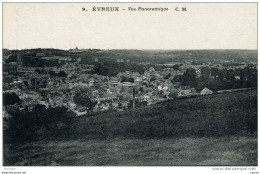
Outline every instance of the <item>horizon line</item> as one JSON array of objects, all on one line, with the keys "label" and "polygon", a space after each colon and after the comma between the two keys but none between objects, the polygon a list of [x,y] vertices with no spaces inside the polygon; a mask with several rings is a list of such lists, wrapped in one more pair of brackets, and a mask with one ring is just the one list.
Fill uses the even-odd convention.
[{"label": "horizon line", "polygon": [[[147,48],[139,48],[141,49],[133,48],[112,48],[108,49],[102,48],[77,48],[80,50],[86,50],[90,49],[91,50],[95,49],[102,50],[135,50],[152,51],[182,51],[186,51],[191,50],[189,51],[198,50],[253,50],[258,50],[258,48],[254,49],[246,48],[219,48],[201,49],[191,49],[193,48],[185,49],[163,49]],[[7,49],[5,50],[20,51],[25,50],[42,49],[54,49],[66,51],[72,49],[72,50],[76,48],[63,49],[59,48],[45,48],[41,47],[43,48],[28,48],[18,49],[2,48],[2,50]]]}]

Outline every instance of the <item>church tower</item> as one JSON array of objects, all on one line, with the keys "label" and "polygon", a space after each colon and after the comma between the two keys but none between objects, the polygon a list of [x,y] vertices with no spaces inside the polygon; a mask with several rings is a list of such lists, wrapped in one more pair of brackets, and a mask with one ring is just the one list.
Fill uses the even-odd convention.
[{"label": "church tower", "polygon": [[20,72],[22,69],[22,59],[20,53],[19,55],[18,53],[16,62],[17,64],[17,72]]}]

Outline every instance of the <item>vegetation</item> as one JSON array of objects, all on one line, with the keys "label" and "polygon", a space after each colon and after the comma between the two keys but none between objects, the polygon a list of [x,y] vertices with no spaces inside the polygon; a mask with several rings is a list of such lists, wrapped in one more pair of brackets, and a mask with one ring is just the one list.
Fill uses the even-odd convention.
[{"label": "vegetation", "polygon": [[134,78],[130,77],[129,78],[124,76],[121,77],[121,82],[129,82],[134,83]]},{"label": "vegetation", "polygon": [[[5,122],[7,124],[5,132],[5,141],[9,141],[6,138],[13,137],[13,141],[17,141],[20,139],[24,139],[28,140],[29,138],[38,139],[101,139],[121,137],[130,138],[150,138],[181,137],[188,137],[192,136],[201,137],[216,137],[234,135],[249,135],[257,133],[257,90],[248,90],[222,94],[218,94],[193,98],[172,101],[157,105],[137,108],[136,109],[122,112],[116,112],[112,111],[73,118],[73,114],[69,114],[70,112],[65,109],[55,108],[44,109],[40,111],[34,109],[34,112],[20,112],[16,111],[8,113],[13,117]],[[53,125],[57,124],[63,126],[51,126],[51,129],[48,127],[50,123]]]},{"label": "vegetation", "polygon": [[88,91],[85,89],[83,90],[81,90],[77,91],[77,92],[74,97],[74,100],[75,104],[86,108],[87,112],[92,111],[96,104],[96,102],[91,101],[90,98],[90,91]]},{"label": "vegetation", "polygon": [[18,97],[20,96],[18,96],[14,93],[4,93],[3,96],[3,104],[4,106],[8,105],[12,105],[17,104],[22,102],[22,100]]},{"label": "vegetation", "polygon": [[[18,50],[7,50],[3,49],[3,55],[17,54],[18,53],[24,56],[32,57],[36,56],[36,53],[43,53],[47,56],[71,56],[72,58],[76,58],[80,57],[84,63],[93,63],[95,58],[99,58],[99,60],[104,61],[111,60],[115,63],[117,59],[129,60],[132,62],[147,62],[162,63],[174,61],[178,61],[189,60],[193,62],[193,64],[199,64],[212,62],[213,63],[222,63],[225,61],[230,61],[224,64],[231,65],[235,63],[232,61],[239,62],[257,62],[257,50],[109,50],[87,49],[80,53],[70,53],[66,50],[48,49],[40,49]],[[31,53],[26,53],[29,51]]]},{"label": "vegetation", "polygon": [[240,137],[230,136],[232,137],[210,138],[206,137],[200,138],[185,138],[163,139],[108,139],[103,141],[95,140],[89,140],[81,141],[77,140],[57,141],[42,141],[24,144],[19,144],[11,146],[4,146],[4,166],[81,166],[155,166],[165,166],[202,165],[220,165],[257,166],[257,139],[250,137]]},{"label": "vegetation", "polygon": [[[120,112],[112,111],[93,113],[78,117],[66,107],[48,108],[42,105],[37,105],[31,110],[27,108],[19,110],[17,104],[22,102],[16,94],[3,94],[3,102],[8,116],[3,118],[4,140],[4,165],[247,165],[257,165],[257,89],[252,89],[247,91],[238,91],[230,93],[215,94],[207,96],[169,101],[151,106],[147,106],[143,103],[136,102],[137,109]],[[6,63],[16,61],[18,52],[22,56],[23,66],[34,67],[46,67],[59,66],[63,64],[57,60],[46,60],[36,57],[36,53],[43,53],[47,56],[68,56],[82,59],[82,63],[91,64],[96,64],[92,73],[107,76],[114,76],[118,73],[128,70],[136,71],[142,74],[145,70],[152,66],[157,70],[165,67],[154,65],[176,62],[172,67],[176,70],[182,69],[182,63],[186,61],[190,62],[194,65],[221,64],[223,69],[203,67],[199,79],[195,70],[190,68],[183,74],[172,79],[170,74],[165,74],[164,78],[194,87],[199,91],[206,87],[214,91],[225,89],[257,87],[257,69],[249,66],[243,69],[227,69],[233,65],[257,62],[257,50],[219,50],[155,51],[148,50],[144,51],[136,50],[85,50],[80,53],[72,53],[63,50],[49,49],[33,49],[31,50],[3,50],[4,59]],[[89,98],[90,94],[81,92],[73,97],[78,107],[83,107],[91,111],[94,104]],[[65,77],[68,75],[63,71],[57,73],[50,71],[51,76]],[[121,77],[122,82],[133,82],[134,78],[126,77]],[[40,74],[44,72],[37,69],[35,73]],[[132,108],[133,101],[131,101],[128,108]],[[152,77],[150,81],[156,81]],[[122,59],[118,63],[117,59]],[[10,54],[14,55],[7,58]]]},{"label": "vegetation", "polygon": [[[190,86],[195,88],[199,91],[201,91],[205,86],[214,91],[223,90],[242,88],[248,88],[257,87],[257,70],[256,68],[247,66],[244,69],[238,68],[234,70],[232,69],[227,70],[225,68],[221,70],[222,69],[203,67],[201,69],[201,76],[197,78],[197,74],[195,70],[189,67],[183,75],[178,75],[174,77],[173,81],[182,83],[182,85]],[[234,78],[238,76],[238,79]]]},{"label": "vegetation", "polygon": [[100,138],[102,139],[120,136],[124,137],[149,138],[177,137],[196,136],[211,136],[216,137],[228,135],[251,134],[255,133],[257,130],[257,99],[256,90],[250,90],[252,91],[247,91],[213,95],[174,101],[152,106],[153,107],[144,107],[129,111],[120,113],[112,112],[75,119],[74,124],[79,125],[76,131],[76,137],[71,134],[72,138],[81,137],[96,138]]},{"label": "vegetation", "polygon": [[34,57],[32,57],[26,56],[22,58],[23,66],[28,67],[46,67],[44,66],[49,67],[60,66],[61,64],[57,61],[59,60],[45,60],[40,58]]},{"label": "vegetation", "polygon": [[58,77],[67,77],[67,74],[63,71],[59,71],[58,75],[57,73]]},{"label": "vegetation", "polygon": [[28,142],[36,139],[40,136],[52,137],[57,130],[62,131],[67,128],[70,123],[70,119],[75,117],[75,114],[64,107],[47,108],[43,105],[39,104],[34,107],[32,111],[29,111],[26,107],[26,109],[22,111],[16,110],[9,110],[8,112],[11,116],[11,117],[3,119],[4,129],[4,143],[10,143],[21,142],[19,143]]},{"label": "vegetation", "polygon": [[112,61],[114,60],[110,60],[110,61],[99,63],[95,63],[95,67],[93,71],[91,72],[94,74],[102,75],[107,76],[116,76],[118,73],[126,71],[134,71],[138,72],[142,74],[144,71],[144,67],[140,65],[138,65],[134,63],[117,63]]}]

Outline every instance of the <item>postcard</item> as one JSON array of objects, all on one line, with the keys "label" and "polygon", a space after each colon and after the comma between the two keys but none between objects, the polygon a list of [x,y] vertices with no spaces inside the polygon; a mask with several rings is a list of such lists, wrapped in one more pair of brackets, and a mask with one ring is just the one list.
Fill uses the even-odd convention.
[{"label": "postcard", "polygon": [[15,167],[74,167],[107,166],[114,167],[153,166],[176,167],[182,169],[186,167],[205,167],[206,172],[231,172],[258,173],[258,133],[257,86],[258,78],[257,3],[146,3],[64,3],[32,3],[4,2],[3,7],[2,89],[2,110],[3,154],[2,159],[3,173],[15,172],[26,173],[27,168],[17,169]]}]

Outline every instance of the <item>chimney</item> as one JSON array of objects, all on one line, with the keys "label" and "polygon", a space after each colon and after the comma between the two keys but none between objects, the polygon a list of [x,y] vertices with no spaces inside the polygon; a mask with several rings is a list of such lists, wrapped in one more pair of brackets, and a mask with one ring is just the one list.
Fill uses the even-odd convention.
[{"label": "chimney", "polygon": [[133,109],[135,109],[135,88],[133,88]]}]

